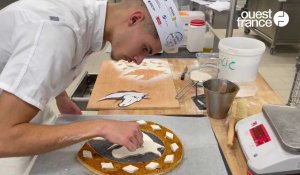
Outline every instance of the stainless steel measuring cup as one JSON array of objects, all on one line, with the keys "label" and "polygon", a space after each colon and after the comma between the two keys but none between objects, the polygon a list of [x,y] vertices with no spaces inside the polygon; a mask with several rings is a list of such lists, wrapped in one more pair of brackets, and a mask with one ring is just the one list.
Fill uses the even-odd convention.
[{"label": "stainless steel measuring cup", "polygon": [[228,80],[224,79],[210,79],[204,82],[203,82],[205,98],[205,102],[207,109],[208,116],[217,119],[222,119],[226,117],[229,109],[236,95],[239,90],[239,86],[236,84]]},{"label": "stainless steel measuring cup", "polygon": [[182,97],[193,87],[197,85],[198,86],[202,86],[202,83],[207,80],[212,78],[216,78],[218,77],[219,69],[217,65],[213,64],[203,64],[205,65],[200,65],[200,66],[188,72],[187,74],[189,78],[189,82],[181,89],[180,89],[175,97],[176,99],[180,99]]}]

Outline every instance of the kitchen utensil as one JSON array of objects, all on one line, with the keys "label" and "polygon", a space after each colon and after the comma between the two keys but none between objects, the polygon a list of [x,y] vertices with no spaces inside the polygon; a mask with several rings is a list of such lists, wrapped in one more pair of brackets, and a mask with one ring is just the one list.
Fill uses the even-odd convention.
[{"label": "kitchen utensil", "polygon": [[265,105],[263,108],[263,113],[256,114],[241,120],[237,123],[235,128],[241,147],[246,158],[250,173],[253,174],[296,174],[300,173],[300,168],[299,164],[300,160],[300,115],[300,109],[295,107],[272,105]]},{"label": "kitchen utensil", "polygon": [[188,67],[186,65],[182,74],[181,73],[181,78],[179,79],[184,80],[185,78],[185,76],[188,71]]},{"label": "kitchen utensil", "polygon": [[233,148],[234,144],[235,130],[234,130],[236,122],[237,122],[242,119],[246,118],[248,115],[248,103],[247,99],[243,98],[242,99],[238,99],[234,100],[231,106],[231,111],[228,126],[228,130],[227,145],[229,148]]},{"label": "kitchen utensil", "polygon": [[239,89],[238,85],[228,80],[222,79],[209,79],[203,83],[205,98],[208,116],[217,119],[222,119],[226,117],[229,109]]},{"label": "kitchen utensil", "polygon": [[196,85],[201,86],[203,82],[211,78],[217,78],[219,70],[217,66],[213,64],[204,64],[206,65],[202,65],[194,69],[193,69],[187,73],[189,78],[189,82],[181,89],[180,89],[175,97],[177,99],[179,99],[185,95],[188,91],[189,90]]},{"label": "kitchen utensil", "polygon": [[231,148],[233,147],[234,135],[234,128],[236,121],[237,106],[237,102],[235,101],[234,100],[231,106],[230,113],[230,117],[228,126],[227,139],[227,145]]}]

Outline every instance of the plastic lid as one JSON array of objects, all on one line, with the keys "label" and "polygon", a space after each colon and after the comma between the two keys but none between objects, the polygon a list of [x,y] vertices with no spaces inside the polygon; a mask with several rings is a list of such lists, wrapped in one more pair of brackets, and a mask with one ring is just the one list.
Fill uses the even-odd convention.
[{"label": "plastic lid", "polygon": [[190,21],[190,25],[195,26],[204,26],[205,25],[205,21],[203,20],[197,19],[192,20]]},{"label": "plastic lid", "polygon": [[185,11],[180,11],[179,13],[181,17],[185,17],[190,15]]},{"label": "plastic lid", "polygon": [[249,56],[260,55],[264,53],[266,48],[264,43],[256,39],[249,38],[243,37],[227,37],[229,38],[225,38],[221,39],[218,46],[219,50],[228,54],[234,55],[245,56]]}]

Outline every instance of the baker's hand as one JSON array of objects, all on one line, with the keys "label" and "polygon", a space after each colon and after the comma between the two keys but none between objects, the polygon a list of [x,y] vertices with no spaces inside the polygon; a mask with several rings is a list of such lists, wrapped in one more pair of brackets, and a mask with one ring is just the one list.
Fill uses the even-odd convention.
[{"label": "baker's hand", "polygon": [[56,103],[59,110],[61,114],[68,114],[81,115],[82,113],[79,107],[72,101],[71,100],[65,91],[63,92],[59,95],[56,98]]},{"label": "baker's hand", "polygon": [[130,151],[134,151],[139,148],[143,145],[143,136],[138,123],[134,122],[117,121],[111,120],[104,120],[105,123],[103,129],[103,137],[113,143],[118,144],[124,146]]}]

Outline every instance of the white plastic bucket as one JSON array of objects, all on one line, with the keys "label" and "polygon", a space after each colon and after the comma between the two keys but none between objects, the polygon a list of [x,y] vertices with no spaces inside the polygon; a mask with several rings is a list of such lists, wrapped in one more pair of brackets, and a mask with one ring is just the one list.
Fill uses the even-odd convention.
[{"label": "white plastic bucket", "polygon": [[221,39],[218,46],[219,50],[219,67],[220,71],[219,74],[219,78],[223,78],[235,82],[250,82],[255,80],[258,70],[261,59],[262,54],[264,53],[266,48],[264,43],[256,39],[241,37],[231,37],[227,38]]}]

